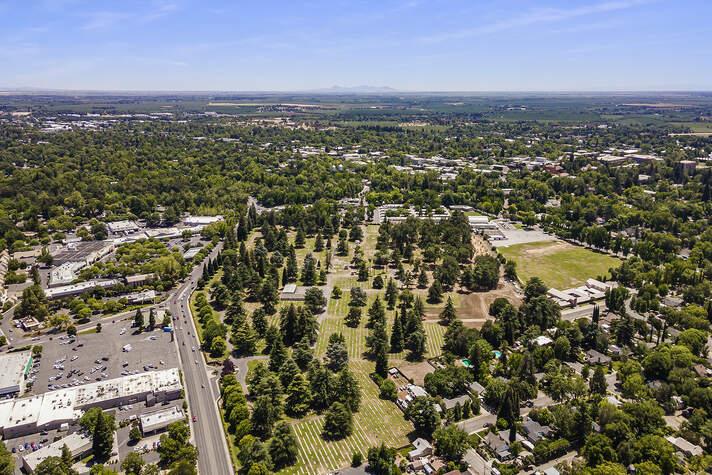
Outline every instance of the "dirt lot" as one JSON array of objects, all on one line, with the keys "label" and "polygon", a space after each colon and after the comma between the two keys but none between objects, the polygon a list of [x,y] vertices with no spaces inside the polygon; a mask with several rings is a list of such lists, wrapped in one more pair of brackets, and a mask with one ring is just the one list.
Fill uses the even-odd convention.
[{"label": "dirt lot", "polygon": [[[456,309],[458,317],[466,327],[475,328],[481,328],[489,317],[488,307],[497,298],[501,297],[506,298],[517,307],[521,304],[521,299],[516,292],[512,284],[508,281],[501,279],[497,289],[486,292],[459,293],[460,306]],[[439,320],[439,315],[443,307],[426,307],[425,320]]]},{"label": "dirt lot", "polygon": [[[435,369],[426,361],[416,363],[406,363],[397,367],[407,378],[411,378],[416,385],[423,386],[425,374],[426,375],[435,371]],[[401,382],[394,380],[398,386]]]}]

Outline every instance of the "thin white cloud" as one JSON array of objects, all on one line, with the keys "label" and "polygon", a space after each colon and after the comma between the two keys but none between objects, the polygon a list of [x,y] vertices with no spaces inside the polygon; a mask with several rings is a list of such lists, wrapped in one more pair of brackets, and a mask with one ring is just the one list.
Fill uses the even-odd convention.
[{"label": "thin white cloud", "polygon": [[154,21],[166,16],[171,13],[179,10],[179,5],[173,2],[160,0],[162,1],[153,1],[151,5],[150,11],[141,17],[140,21],[146,23]]},{"label": "thin white cloud", "polygon": [[502,20],[487,24],[437,35],[422,37],[420,41],[435,43],[450,40],[462,39],[468,37],[486,35],[541,23],[552,23],[574,18],[600,13],[612,12],[631,8],[652,2],[649,0],[616,0],[570,9],[546,8],[539,8],[533,9],[520,16]]},{"label": "thin white cloud", "polygon": [[133,59],[138,62],[147,65],[163,66],[184,67],[188,67],[188,63],[184,61],[161,58],[142,57],[134,57]]},{"label": "thin white cloud", "polygon": [[107,11],[98,11],[96,12],[87,13],[88,21],[81,25],[79,29],[86,30],[105,30],[113,28],[119,24],[129,19],[132,16],[126,13]]}]

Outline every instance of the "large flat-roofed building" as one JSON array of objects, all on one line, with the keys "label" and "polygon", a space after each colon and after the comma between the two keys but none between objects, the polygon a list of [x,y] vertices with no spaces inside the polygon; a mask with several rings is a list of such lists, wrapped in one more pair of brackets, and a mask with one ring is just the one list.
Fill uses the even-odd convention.
[{"label": "large flat-roofed building", "polygon": [[143,414],[140,417],[140,421],[141,429],[144,435],[166,428],[169,425],[175,422],[184,421],[185,416],[182,410],[175,406],[170,407],[172,408],[159,410]]},{"label": "large flat-roofed building", "polygon": [[49,287],[55,287],[67,285],[69,284],[77,278],[76,272],[86,266],[85,262],[75,261],[73,262],[66,262],[52,269],[49,276]]},{"label": "large flat-roofed building", "polygon": [[15,400],[10,416],[7,421],[7,425],[3,429],[3,439],[18,437],[36,432],[37,422],[39,418],[42,405],[43,396],[31,396],[33,397],[22,398]]},{"label": "large flat-roofed building", "polygon": [[136,222],[127,220],[123,220],[121,221],[117,221],[106,223],[107,228],[109,232],[114,234],[121,233],[129,233],[134,232],[139,230],[139,226]]},{"label": "large flat-roofed building", "polygon": [[29,450],[22,455],[22,466],[27,473],[33,473],[39,464],[48,457],[61,457],[62,453],[62,448],[66,445],[73,459],[81,458],[92,450],[92,437],[88,434],[84,432],[76,432],[33,452]]},{"label": "large flat-roofed building", "polygon": [[25,377],[31,365],[32,357],[30,351],[22,351],[24,352],[11,353],[0,355],[0,396],[24,392],[25,386]]},{"label": "large flat-roofed building", "polygon": [[89,291],[96,287],[106,288],[110,288],[118,284],[120,282],[115,279],[98,281],[100,280],[81,282],[75,284],[52,288],[44,289],[45,296],[49,299],[62,298],[68,296],[80,294],[84,292]]},{"label": "large flat-roofed building", "polygon": [[64,423],[68,423],[78,420],[84,411],[92,407],[99,407],[106,409],[145,401],[147,406],[180,398],[182,389],[178,369],[173,368],[167,370],[147,372],[70,388],[50,391],[41,395],[5,401],[0,404],[0,431],[5,439],[19,437],[39,432],[58,428]]},{"label": "large flat-roofed building", "polygon": [[187,226],[203,226],[207,225],[223,220],[223,216],[190,216],[183,218],[182,223]]},{"label": "large flat-roofed building", "polygon": [[190,260],[194,258],[200,252],[201,248],[199,247],[195,247],[191,248],[183,254],[183,258],[187,260]]}]

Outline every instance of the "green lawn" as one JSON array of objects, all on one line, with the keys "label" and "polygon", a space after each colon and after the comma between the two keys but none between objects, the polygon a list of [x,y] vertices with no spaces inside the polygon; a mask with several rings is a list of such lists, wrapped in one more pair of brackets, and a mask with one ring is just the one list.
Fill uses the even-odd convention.
[{"label": "green lawn", "polygon": [[277,473],[309,475],[326,473],[349,465],[353,452],[361,452],[364,456],[367,449],[383,442],[393,447],[402,447],[408,443],[407,435],[413,430],[412,424],[404,419],[403,414],[393,402],[385,401],[378,398],[378,389],[368,376],[373,370],[373,363],[361,361],[353,361],[348,364],[357,378],[362,390],[362,399],[360,409],[354,416],[354,433],[347,438],[339,441],[325,441],[321,438],[324,416],[311,416],[293,423],[299,446],[298,460],[296,464]]},{"label": "green lawn", "polygon": [[498,248],[499,252],[507,258],[514,260],[517,264],[517,272],[520,278],[526,280],[534,276],[538,276],[549,286],[560,290],[582,285],[586,279],[608,274],[609,268],[616,267],[621,263],[619,259],[584,248],[561,242],[534,242]]}]

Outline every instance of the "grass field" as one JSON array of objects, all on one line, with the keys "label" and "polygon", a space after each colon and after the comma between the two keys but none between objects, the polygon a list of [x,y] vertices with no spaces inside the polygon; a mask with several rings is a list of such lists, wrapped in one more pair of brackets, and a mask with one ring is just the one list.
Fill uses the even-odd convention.
[{"label": "grass field", "polygon": [[534,276],[540,277],[548,286],[559,289],[565,289],[583,284],[587,278],[595,278],[600,275],[608,274],[609,268],[617,266],[621,263],[619,259],[587,249],[558,241],[556,242],[537,242],[521,244],[497,248],[507,259],[513,259],[517,264],[517,272],[520,278],[526,280]]},{"label": "grass field", "polygon": [[324,419],[324,415],[308,417],[293,424],[299,445],[298,460],[296,464],[277,473],[308,475],[326,473],[349,465],[353,452],[361,452],[364,456],[367,448],[384,442],[393,447],[401,447],[408,443],[407,435],[413,430],[412,424],[404,420],[402,412],[391,402],[378,399],[378,389],[368,376],[373,370],[373,363],[362,361],[354,361],[349,363],[350,368],[354,373],[362,389],[362,399],[360,409],[354,416],[354,433],[347,438],[339,441],[324,441],[321,437]]}]

